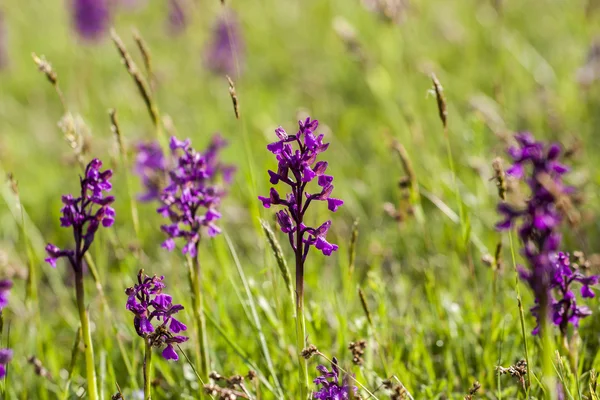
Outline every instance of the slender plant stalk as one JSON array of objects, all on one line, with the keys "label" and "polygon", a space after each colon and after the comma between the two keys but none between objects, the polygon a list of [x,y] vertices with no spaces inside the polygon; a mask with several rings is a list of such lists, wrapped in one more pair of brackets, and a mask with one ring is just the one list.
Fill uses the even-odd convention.
[{"label": "slender plant stalk", "polygon": [[190,283],[193,300],[193,314],[197,337],[196,356],[197,368],[201,377],[206,380],[208,378],[209,360],[207,349],[208,349],[208,342],[206,332],[206,325],[204,317],[203,302],[201,292],[201,270],[198,255],[194,257],[188,258]]},{"label": "slender plant stalk", "polygon": [[146,337],[145,342],[145,351],[143,368],[144,386],[144,400],[151,400],[151,392],[152,370],[152,347],[150,341]]},{"label": "slender plant stalk", "polygon": [[549,320],[548,307],[548,303],[547,299],[540,306],[540,323],[542,338],[542,358],[543,384],[546,386],[549,399],[553,400],[557,399],[557,388],[555,374],[555,369],[552,358],[555,353],[554,348],[554,340],[552,330],[553,327]]},{"label": "slender plant stalk", "polygon": [[123,168],[126,182],[132,220],[134,231],[138,240],[140,236],[139,217],[137,206],[133,192],[131,175],[130,174],[130,169],[129,160],[118,121],[117,117],[117,113],[115,109],[108,110],[111,123],[111,129],[114,134],[118,144],[121,164]]},{"label": "slender plant stalk", "polygon": [[[295,222],[298,229],[296,236],[295,257],[296,261],[296,312],[295,316],[296,322],[296,332],[297,352],[299,372],[299,380],[301,392],[301,399],[306,400],[308,397],[308,369],[307,360],[303,358],[301,354],[303,349],[306,335],[304,312],[304,251],[303,234],[300,230],[302,223],[302,218],[303,212],[300,211],[298,221]],[[305,184],[297,186],[297,192],[295,196],[297,203],[298,210],[303,210],[303,192]]]},{"label": "slender plant stalk", "polygon": [[72,379],[73,374],[77,364],[77,357],[79,353],[79,347],[81,340],[81,327],[79,327],[76,334],[71,353],[71,360],[68,369],[68,376],[63,393],[62,400],[67,400],[69,397],[69,391]]},{"label": "slender plant stalk", "polygon": [[88,399],[93,400],[98,400],[98,389],[95,369],[94,354],[89,323],[88,313],[85,307],[85,293],[84,288],[83,273],[81,268],[77,268],[75,271],[76,295],[77,303],[81,325],[84,346],[84,350],[86,369]]},{"label": "slender plant stalk", "polygon": [[279,381],[270,353],[258,314],[254,298],[253,298],[251,290],[232,242],[228,234],[224,232],[224,236],[234,261],[235,266],[243,285],[244,290],[248,299],[248,303],[250,310],[248,318],[254,323],[265,360],[269,371],[277,389],[277,394],[280,398],[284,398],[284,394],[283,389]]},{"label": "slender plant stalk", "polygon": [[524,313],[520,291],[520,286],[519,282],[520,278],[517,268],[516,258],[514,244],[512,236],[512,232],[509,232],[509,237],[512,261],[516,276],[515,285],[515,291],[516,291],[519,314],[521,328],[521,332],[524,345],[525,358],[527,365],[527,377],[525,380],[526,384],[526,388],[527,398],[529,398],[529,393],[531,386],[531,371],[527,339],[525,325],[524,317]]}]

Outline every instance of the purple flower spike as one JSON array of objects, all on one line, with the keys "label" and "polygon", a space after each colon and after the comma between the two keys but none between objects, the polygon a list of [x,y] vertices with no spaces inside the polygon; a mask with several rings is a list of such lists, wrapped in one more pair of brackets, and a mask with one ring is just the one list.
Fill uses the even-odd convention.
[{"label": "purple flower spike", "polygon": [[584,276],[580,270],[576,269],[570,264],[569,255],[561,252],[559,252],[554,263],[555,267],[555,272],[551,283],[552,319],[555,325],[559,327],[562,333],[566,333],[569,323],[577,327],[580,319],[590,315],[591,311],[586,306],[578,306],[576,297],[573,290],[576,283],[581,285],[580,293],[582,298],[590,298],[594,297],[594,293],[590,287],[598,283],[598,276]]},{"label": "purple flower spike", "polygon": [[89,41],[94,41],[100,39],[107,31],[110,23],[109,0],[73,0],[73,17],[75,29],[82,39]]},{"label": "purple flower spike", "polygon": [[184,7],[181,0],[168,0],[168,7],[169,11],[168,18],[168,30],[171,34],[176,35],[182,33],[185,29],[187,25],[186,13]]},{"label": "purple flower spike", "polygon": [[0,378],[3,378],[6,374],[6,365],[11,361],[13,357],[13,353],[11,349],[0,349]]},{"label": "purple flower spike", "polygon": [[556,144],[547,145],[534,139],[530,133],[526,132],[515,135],[518,146],[509,148],[508,153],[514,160],[513,166],[507,170],[507,174],[525,181],[530,189],[531,195],[523,209],[504,203],[499,205],[498,210],[504,219],[495,226],[500,230],[507,230],[517,226],[519,236],[523,244],[523,254],[529,265],[528,269],[519,266],[520,275],[529,285],[534,293],[536,304],[531,310],[538,323],[532,334],[537,335],[540,331],[540,321],[543,313],[548,313],[548,317],[565,335],[570,324],[577,328],[580,319],[590,315],[590,310],[586,307],[577,305],[573,287],[576,282],[581,285],[580,293],[583,298],[595,296],[590,287],[598,283],[598,276],[585,276],[570,265],[568,254],[558,252],[561,242],[559,228],[563,218],[558,202],[573,192],[573,188],[566,186],[561,178],[569,169],[558,161],[561,151],[560,146]]},{"label": "purple flower spike", "polygon": [[158,142],[148,142],[146,143],[139,143],[136,148],[137,151],[134,171],[141,179],[145,192],[137,197],[141,202],[147,202],[160,199],[161,190],[166,173],[167,164],[162,150]]},{"label": "purple flower spike", "polygon": [[237,76],[237,70],[236,61],[240,66],[243,62],[243,44],[238,21],[235,15],[231,10],[219,17],[213,29],[211,40],[204,54],[204,62],[207,68],[212,72],[219,75],[224,75]]},{"label": "purple flower spike", "polygon": [[93,241],[96,233],[100,226],[109,227],[113,225],[116,211],[110,206],[114,201],[114,197],[105,195],[113,188],[110,182],[112,175],[112,170],[101,171],[102,163],[99,159],[94,159],[87,166],[84,174],[85,178],[80,177],[81,192],[79,197],[75,198],[70,194],[62,197],[63,206],[61,210],[62,215],[60,219],[61,227],[72,227],[76,250],[63,250],[52,244],[45,246],[48,257],[44,260],[55,268],[58,258],[66,257],[75,271],[82,268],[82,260]]},{"label": "purple flower spike", "polygon": [[[8,304],[8,302],[10,291],[13,285],[12,281],[5,279],[7,280],[0,280],[0,316],[2,315],[2,311]],[[12,350],[7,348],[3,349],[0,349],[0,379],[6,375],[6,366],[11,360],[13,356]]]},{"label": "purple flower spike", "polygon": [[[269,171],[271,184],[283,183],[290,187],[291,192],[283,198],[274,187],[270,189],[269,197],[258,196],[266,209],[274,205],[282,205],[286,209],[276,212],[277,221],[282,232],[288,234],[290,244],[294,251],[298,251],[298,234],[302,243],[301,256],[304,262],[311,246],[321,251],[324,255],[329,256],[338,249],[337,245],[327,242],[326,235],[331,222],[327,222],[317,229],[305,226],[303,222],[305,213],[312,201],[326,201],[329,210],[335,212],[344,203],[342,200],[330,197],[333,190],[333,177],[325,174],[328,166],[328,162],[316,160],[318,155],[327,149],[328,144],[323,144],[323,135],[316,136],[315,132],[318,126],[318,121],[308,118],[303,121],[299,121],[299,131],[294,135],[289,135],[280,127],[275,130],[278,141],[267,145],[267,149],[275,155],[278,161],[277,172]],[[311,194],[307,190],[307,185],[318,177],[315,184],[319,191]],[[295,142],[297,149],[293,147]]]},{"label": "purple flower spike", "polygon": [[10,293],[10,289],[12,288],[12,281],[8,280],[0,280],[0,312],[8,305],[8,301]]},{"label": "purple flower spike", "polygon": [[175,239],[183,238],[185,242],[182,252],[193,257],[197,257],[202,228],[206,229],[206,233],[210,238],[218,235],[221,231],[215,223],[221,218],[221,214],[218,210],[222,198],[226,193],[216,182],[220,175],[226,183],[231,182],[234,167],[219,162],[219,152],[228,144],[221,136],[215,135],[204,153],[200,153],[193,149],[189,139],[182,141],[172,136],[169,145],[174,156],[173,166],[169,167],[162,171],[162,175],[168,174],[169,183],[162,190],[160,197],[162,205],[156,211],[166,218],[170,218],[171,224],[160,227],[169,237],[161,246],[171,252],[175,247]]},{"label": "purple flower spike", "polygon": [[324,365],[318,365],[317,370],[322,374],[313,380],[314,384],[320,387],[317,392],[313,392],[313,398],[320,400],[347,400],[351,398],[351,393],[353,394],[352,398],[356,397],[358,390],[358,388],[349,384],[349,377],[347,376],[340,380],[341,372],[338,367],[338,360],[333,356],[332,368],[330,372]]},{"label": "purple flower spike", "polygon": [[230,181],[234,168],[223,164],[219,161],[219,151],[228,144],[224,139],[217,135],[213,139],[204,153],[197,152],[191,146],[190,140],[181,141],[173,136],[170,141],[170,147],[173,153],[174,160],[172,166],[167,168],[163,174],[168,173],[169,182],[161,191],[160,198],[162,205],[157,210],[163,217],[169,218],[171,223],[160,227],[169,237],[161,246],[171,252],[175,247],[175,240],[181,238],[185,241],[182,252],[193,257],[197,256],[199,243],[203,227],[209,237],[215,236],[221,232],[216,223],[221,217],[218,208],[222,198],[226,193],[217,183],[218,176],[222,176],[224,181]]},{"label": "purple flower spike", "polygon": [[161,347],[167,345],[162,353],[163,357],[168,360],[178,360],[178,356],[173,347],[173,343],[183,343],[189,339],[184,336],[173,335],[186,330],[187,326],[173,317],[179,312],[185,308],[181,305],[172,303],[172,297],[161,292],[165,287],[163,281],[164,277],[155,275],[151,277],[145,274],[140,270],[137,277],[137,283],[132,287],[128,288],[125,292],[128,297],[125,308],[134,314],[134,326],[138,335],[144,338],[153,347]]}]

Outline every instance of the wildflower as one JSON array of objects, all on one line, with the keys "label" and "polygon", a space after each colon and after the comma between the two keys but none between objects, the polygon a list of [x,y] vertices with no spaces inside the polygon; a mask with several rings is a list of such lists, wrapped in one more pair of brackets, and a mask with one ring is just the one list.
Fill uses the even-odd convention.
[{"label": "wildflower", "polygon": [[[323,143],[324,134],[314,135],[319,122],[309,118],[299,121],[299,131],[294,135],[289,135],[281,126],[274,131],[279,140],[266,146],[276,156],[278,163],[277,171],[268,171],[271,184],[276,185],[281,182],[288,186],[291,192],[282,197],[273,186],[270,190],[268,197],[259,196],[258,198],[266,209],[274,205],[284,207],[276,213],[277,220],[282,232],[288,235],[290,245],[295,253],[296,276],[295,301],[296,309],[297,349],[300,377],[307,377],[308,373],[306,360],[303,355],[305,331],[304,312],[304,267],[311,245],[328,257],[338,249],[337,245],[327,242],[326,237],[332,221],[326,221],[317,228],[307,226],[304,222],[305,213],[313,201],[326,201],[330,211],[335,212],[343,204],[342,200],[331,197],[333,189],[333,177],[326,174],[328,163],[324,161],[317,161],[317,156],[327,150],[329,143]],[[306,380],[301,378],[301,397],[306,398],[309,390]],[[307,189],[307,185],[314,180],[318,190],[311,194]],[[297,149],[292,148],[295,141]]]},{"label": "wildflower", "polygon": [[[288,135],[280,126],[275,132],[280,141],[269,144],[266,148],[275,155],[278,161],[278,167],[277,172],[269,170],[270,182],[275,185],[281,182],[289,186],[291,191],[283,198],[276,189],[272,187],[268,197],[258,196],[265,208],[269,208],[273,205],[282,205],[284,209],[276,213],[277,221],[283,233],[288,234],[292,248],[297,251],[298,239],[296,235],[300,235],[301,241],[304,247],[301,257],[305,260],[311,245],[328,256],[338,249],[337,245],[329,243],[326,239],[327,233],[331,225],[331,221],[326,221],[316,229],[303,224],[303,217],[312,201],[326,201],[329,210],[335,212],[344,202],[331,196],[333,189],[333,177],[325,173],[329,164],[325,161],[316,161],[318,155],[327,150],[329,143],[323,143],[323,135],[314,136],[319,122],[308,118],[303,121],[299,121],[299,131],[294,135]],[[317,183],[318,191],[311,194],[306,191],[307,184],[314,181]],[[293,142],[297,143],[298,149],[294,151],[292,146]]]},{"label": "wildflower", "polygon": [[110,181],[112,170],[101,171],[102,163],[99,159],[94,159],[85,167],[84,176],[80,178],[80,196],[76,198],[69,194],[62,197],[63,206],[61,210],[62,216],[60,220],[62,227],[72,227],[75,249],[61,249],[51,243],[46,246],[48,257],[44,260],[54,267],[59,258],[66,257],[71,265],[75,275],[76,297],[79,314],[87,369],[86,367],[88,397],[92,400],[98,399],[98,389],[95,369],[88,366],[95,366],[93,346],[88,314],[85,302],[85,290],[83,276],[84,258],[92,243],[96,233],[100,226],[109,227],[114,224],[115,212],[110,206],[114,201],[114,197],[106,195],[112,188]]},{"label": "wildflower", "polygon": [[590,287],[598,283],[599,276],[585,276],[578,270],[574,269],[569,260],[569,255],[559,251],[557,258],[555,273],[551,283],[551,288],[553,292],[552,301],[552,322],[565,334],[570,322],[575,327],[577,327],[581,318],[591,315],[591,310],[585,306],[577,306],[576,296],[572,289],[575,283],[580,284],[580,294],[582,298],[592,298],[596,296]]},{"label": "wildflower", "polygon": [[100,160],[94,159],[87,166],[84,173],[85,177],[80,177],[81,192],[79,197],[75,198],[70,194],[62,197],[63,206],[61,210],[62,216],[60,220],[62,227],[72,227],[75,242],[76,250],[63,250],[52,244],[45,246],[48,257],[44,260],[55,268],[58,258],[66,257],[75,271],[81,269],[83,258],[93,241],[96,233],[100,226],[109,227],[113,225],[116,211],[110,206],[114,200],[114,196],[106,196],[104,192],[109,192],[112,188],[110,181],[112,174],[111,170],[99,171],[103,164]]},{"label": "wildflower", "polygon": [[348,376],[344,377],[340,383],[340,372],[337,360],[335,357],[332,359],[331,370],[330,372],[324,365],[318,365],[317,370],[322,374],[313,380],[314,383],[319,387],[318,391],[313,393],[313,398],[320,400],[345,400],[350,399],[350,392],[351,390],[356,397],[358,389],[354,386],[351,386],[348,382]]},{"label": "wildflower", "polygon": [[515,162],[506,172],[507,175],[527,181],[531,194],[524,209],[501,203],[498,209],[505,219],[496,225],[499,230],[507,230],[518,224],[518,233],[523,245],[523,253],[529,265],[529,270],[519,266],[520,277],[528,282],[535,296],[536,304],[531,310],[539,323],[532,333],[536,336],[540,330],[541,313],[553,312],[553,322],[561,327],[561,331],[566,330],[566,325],[570,322],[577,326],[578,320],[589,313],[586,308],[576,306],[573,294],[569,288],[574,281],[583,282],[583,295],[590,296],[589,286],[598,282],[596,277],[585,278],[582,274],[574,275],[578,278],[571,278],[574,274],[569,266],[568,257],[558,252],[561,242],[559,227],[566,212],[564,199],[573,192],[573,188],[566,186],[561,178],[569,169],[558,161],[561,151],[557,144],[549,145],[536,141],[530,133],[520,133],[515,136],[519,146],[509,148],[508,152]]},{"label": "wildflower", "polygon": [[161,292],[165,287],[163,282],[164,277],[151,276],[145,275],[141,269],[138,274],[137,284],[125,290],[128,297],[125,308],[134,314],[134,326],[138,335],[148,341],[151,347],[161,347],[166,344],[162,354],[165,359],[177,361],[179,357],[173,346],[188,340],[188,338],[177,334],[188,329],[187,326],[175,318],[176,314],[185,308],[179,304],[173,304],[171,296]]},{"label": "wildflower", "polygon": [[168,7],[169,11],[168,18],[168,29],[170,33],[175,35],[181,33],[185,30],[187,23],[186,14],[181,0],[168,0]]},{"label": "wildflower", "polygon": [[5,280],[0,280],[0,312],[8,305],[9,293],[10,295],[10,290],[12,287],[12,281],[11,281],[7,279]]},{"label": "wildflower", "polygon": [[163,205],[156,210],[162,215],[171,220],[171,224],[160,227],[169,237],[161,246],[170,251],[175,249],[175,238],[183,238],[186,243],[182,248],[182,252],[192,257],[196,256],[202,228],[204,227],[209,237],[213,237],[220,233],[220,229],[215,223],[222,217],[218,209],[221,199],[225,192],[216,185],[217,175],[222,175],[226,181],[231,181],[232,168],[221,164],[218,160],[218,151],[227,144],[219,137],[215,137],[205,153],[200,153],[194,150],[189,139],[181,141],[172,136],[170,143],[170,147],[174,155],[179,154],[174,162],[174,166],[169,172],[169,184],[163,189],[160,198]]},{"label": "wildflower", "polygon": [[110,22],[109,4],[108,0],[72,0],[73,14],[75,29],[82,38],[89,41],[97,40],[106,33]]},{"label": "wildflower", "polygon": [[235,14],[231,11],[227,11],[218,18],[213,28],[211,40],[204,54],[204,63],[209,70],[216,74],[234,76],[238,75],[237,64],[242,64],[243,54],[243,45],[239,23]]},{"label": "wildflower", "polygon": [[[3,309],[7,306],[10,289],[12,288],[12,281],[8,280],[0,280],[0,316]],[[12,359],[12,350],[4,348],[6,349],[0,349],[0,378],[3,378],[6,374],[6,366],[8,362]]]},{"label": "wildflower", "polygon": [[140,176],[145,192],[138,197],[139,201],[146,202],[155,200],[159,200],[167,167],[167,163],[164,155],[159,143],[154,141],[154,142],[139,143],[136,148],[137,152],[135,166],[135,173]]},{"label": "wildflower", "polygon": [[5,349],[7,348],[3,349],[0,349],[0,378],[3,378],[6,374],[6,365],[12,360],[13,356],[13,351],[10,349]]}]

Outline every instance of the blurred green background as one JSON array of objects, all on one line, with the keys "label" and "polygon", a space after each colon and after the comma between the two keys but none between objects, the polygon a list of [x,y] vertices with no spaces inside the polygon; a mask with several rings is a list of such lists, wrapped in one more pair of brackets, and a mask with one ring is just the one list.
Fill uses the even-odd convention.
[{"label": "blurred green background", "polygon": [[[407,2],[397,22],[367,8],[358,0],[233,1],[226,6],[237,14],[245,47],[240,59],[241,74],[234,79],[242,117],[235,120],[226,78],[207,70],[202,61],[216,21],[226,11],[218,0],[186,2],[187,29],[180,35],[171,35],[167,28],[168,2],[151,1],[127,8],[113,0],[112,23],[142,70],[130,29],[137,28],[150,48],[156,81],[155,96],[162,115],[171,119],[178,137],[190,139],[201,150],[216,131],[230,141],[223,158],[239,167],[235,182],[222,208],[224,235],[201,244],[209,328],[212,368],[227,376],[256,368],[275,387],[249,306],[255,303],[277,376],[288,399],[297,393],[292,308],[274,258],[261,232],[258,217],[273,221],[272,210],[263,210],[255,197],[269,192],[268,171],[277,163],[265,147],[279,124],[292,133],[299,118],[308,115],[319,120],[330,147],[323,156],[335,178],[336,195],[346,203],[334,216],[318,206],[310,213],[311,224],[333,219],[330,241],[341,246],[337,254],[327,259],[315,252],[310,254],[307,275],[308,341],[352,369],[347,343],[358,338],[370,339],[365,367],[353,371],[368,388],[377,389],[382,379],[396,374],[415,398],[462,398],[475,379],[482,382],[481,398],[522,397],[517,381],[496,378],[494,366],[510,364],[524,357],[508,238],[494,231],[498,199],[490,162],[504,153],[512,131],[531,130],[538,138],[557,140],[573,151],[571,181],[583,193],[582,224],[565,234],[567,251],[598,252],[598,164],[600,107],[600,51],[593,41],[600,33],[600,11],[592,0],[545,0],[529,1],[455,0]],[[107,111],[116,108],[131,163],[135,142],[157,139],[145,107],[108,34],[97,43],[85,43],[73,32],[68,1],[2,1],[6,65],[0,72],[0,168],[18,181],[19,198],[26,215],[23,232],[19,205],[8,184],[3,186],[0,210],[0,276],[14,276],[16,286],[4,318],[3,345],[8,341],[16,353],[5,384],[7,398],[51,399],[63,395],[78,321],[74,305],[71,272],[65,264],[53,270],[43,262],[45,242],[68,245],[71,232],[59,227],[60,195],[77,191],[79,169],[57,123],[65,112],[55,92],[32,61],[31,52],[45,56],[57,74],[69,109],[84,120],[89,132],[86,160],[96,156],[115,171],[116,227],[99,235],[92,249],[110,309],[104,308],[91,278],[87,290],[103,396],[110,399],[118,382],[128,399],[141,387],[142,341],[136,336],[125,306],[124,288],[131,286],[138,270],[165,275],[168,292],[188,307],[190,303],[182,256],[160,249],[162,220],[152,204],[139,204],[141,234],[133,232],[126,180],[131,167],[121,162]],[[412,161],[421,194],[422,212],[398,222],[384,211],[384,203],[407,204],[397,182],[404,174],[392,141],[403,143]],[[157,398],[195,398],[199,389],[195,377],[183,359],[177,363],[156,362]],[[600,366],[597,357],[600,313],[596,312],[582,326],[581,371]],[[429,73],[434,72],[442,83],[448,105],[449,143],[457,176],[454,182]],[[479,260],[503,241],[504,266],[497,274]],[[353,221],[360,220],[354,269],[349,266],[349,249]],[[25,302],[25,279],[30,268],[35,272],[37,299]],[[376,324],[369,327],[356,291],[363,287]],[[115,329],[124,341],[133,372],[126,369],[114,339]],[[83,382],[83,363],[76,372],[66,398],[75,398]],[[37,356],[52,377],[36,375],[26,357]],[[524,286],[527,331],[534,327],[527,309],[532,301]],[[231,250],[236,252],[249,289],[245,290]],[[262,386],[263,398],[280,398]],[[142,190],[136,178],[131,176],[134,193]],[[284,236],[277,234],[290,261]],[[455,189],[464,212],[461,222]],[[530,350],[536,355],[536,340],[530,339]],[[309,369],[314,373],[318,360],[310,360]]]}]

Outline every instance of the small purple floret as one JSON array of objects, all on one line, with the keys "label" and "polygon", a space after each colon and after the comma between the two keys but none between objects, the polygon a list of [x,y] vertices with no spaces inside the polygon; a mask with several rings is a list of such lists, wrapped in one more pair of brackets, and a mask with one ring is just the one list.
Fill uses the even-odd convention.
[{"label": "small purple floret", "polygon": [[357,395],[358,388],[349,384],[348,375],[341,380],[340,381],[341,373],[339,369],[337,360],[334,356],[330,372],[324,365],[318,365],[317,370],[322,374],[312,381],[319,387],[318,391],[313,393],[313,398],[320,400],[346,400],[350,399],[350,392],[352,392],[354,396],[352,398]]}]

